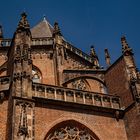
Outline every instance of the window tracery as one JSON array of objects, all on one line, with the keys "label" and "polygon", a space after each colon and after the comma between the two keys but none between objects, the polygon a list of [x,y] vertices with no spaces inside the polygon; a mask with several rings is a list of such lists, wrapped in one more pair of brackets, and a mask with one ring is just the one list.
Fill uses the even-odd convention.
[{"label": "window tracery", "polygon": [[82,90],[86,90],[86,86],[84,80],[80,80],[82,79],[72,82],[72,87],[75,89]]},{"label": "window tracery", "polygon": [[70,126],[64,126],[66,127],[62,127],[56,130],[48,136],[46,140],[98,140],[96,139],[92,136],[91,135],[85,128],[85,130],[83,129],[79,129],[78,127]]}]

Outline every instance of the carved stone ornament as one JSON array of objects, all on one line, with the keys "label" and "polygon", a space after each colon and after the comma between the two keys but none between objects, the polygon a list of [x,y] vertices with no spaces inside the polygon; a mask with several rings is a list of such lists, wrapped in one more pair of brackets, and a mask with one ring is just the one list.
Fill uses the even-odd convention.
[{"label": "carved stone ornament", "polygon": [[17,136],[22,136],[25,135],[23,136],[28,137],[29,133],[28,130],[27,115],[27,110],[29,107],[32,108],[32,104],[27,102],[22,101],[18,101],[17,100],[16,105],[20,107],[20,118],[19,125],[18,129]]},{"label": "carved stone ornament", "polygon": [[79,129],[78,127],[66,126],[67,127],[63,127],[56,130],[48,136],[46,140],[96,140],[94,137],[90,135],[87,131],[83,129]]},{"label": "carved stone ornament", "polygon": [[86,90],[86,86],[84,81],[80,79],[80,80],[75,81],[72,83],[72,87],[75,89],[82,90]]}]

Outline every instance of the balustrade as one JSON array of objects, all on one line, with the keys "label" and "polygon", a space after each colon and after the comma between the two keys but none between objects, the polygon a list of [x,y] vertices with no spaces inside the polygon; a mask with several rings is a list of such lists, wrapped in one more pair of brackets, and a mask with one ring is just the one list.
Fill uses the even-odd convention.
[{"label": "balustrade", "polygon": [[[53,43],[53,39],[51,38],[33,38],[31,44],[32,46],[41,45],[52,45]],[[3,39],[1,43],[1,44],[3,47],[7,47],[11,45],[11,41],[13,40],[10,39]]]},{"label": "balustrade", "polygon": [[118,96],[108,95],[105,94],[92,92],[79,90],[73,89],[62,87],[53,86],[40,84],[34,83],[33,84],[33,97],[43,98],[57,100],[61,101],[77,103],[81,104],[97,106],[109,108],[120,109],[121,107],[120,102],[120,98]]},{"label": "balustrade", "polygon": [[53,43],[53,39],[51,38],[33,38],[32,41],[32,45],[31,43],[32,46],[41,45],[52,45]]}]

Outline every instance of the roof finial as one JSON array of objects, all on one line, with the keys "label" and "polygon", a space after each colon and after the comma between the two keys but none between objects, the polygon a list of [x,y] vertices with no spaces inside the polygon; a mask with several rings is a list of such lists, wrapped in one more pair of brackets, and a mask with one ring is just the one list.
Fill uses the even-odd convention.
[{"label": "roof finial", "polygon": [[108,53],[108,49],[103,50],[105,51],[105,58],[107,66],[110,66],[111,65],[109,51]]},{"label": "roof finial", "polygon": [[125,36],[122,36],[121,39],[122,49],[122,53],[125,55],[133,54],[132,51],[133,50],[129,47]]},{"label": "roof finial", "polygon": [[43,17],[43,21],[46,21],[46,15],[44,13]]},{"label": "roof finial", "polygon": [[27,15],[24,11],[21,15],[21,18],[18,25],[17,30],[28,29],[30,29],[30,26],[27,20]]}]

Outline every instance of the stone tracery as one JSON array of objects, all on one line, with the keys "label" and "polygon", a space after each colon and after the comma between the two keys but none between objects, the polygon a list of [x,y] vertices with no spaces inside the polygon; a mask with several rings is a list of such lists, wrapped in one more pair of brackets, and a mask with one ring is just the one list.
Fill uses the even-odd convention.
[{"label": "stone tracery", "polygon": [[97,140],[91,136],[86,130],[79,129],[78,127],[73,127],[67,126],[63,128],[61,128],[50,134],[46,140]]},{"label": "stone tracery", "polygon": [[72,87],[75,89],[82,90],[86,90],[86,86],[84,80],[83,80],[79,79],[81,80],[75,81],[72,83]]},{"label": "stone tracery", "polygon": [[89,129],[85,126],[73,120],[71,120],[69,121],[63,122],[57,125],[53,128],[51,130],[47,135],[45,139],[43,140],[99,140],[99,138]]}]

